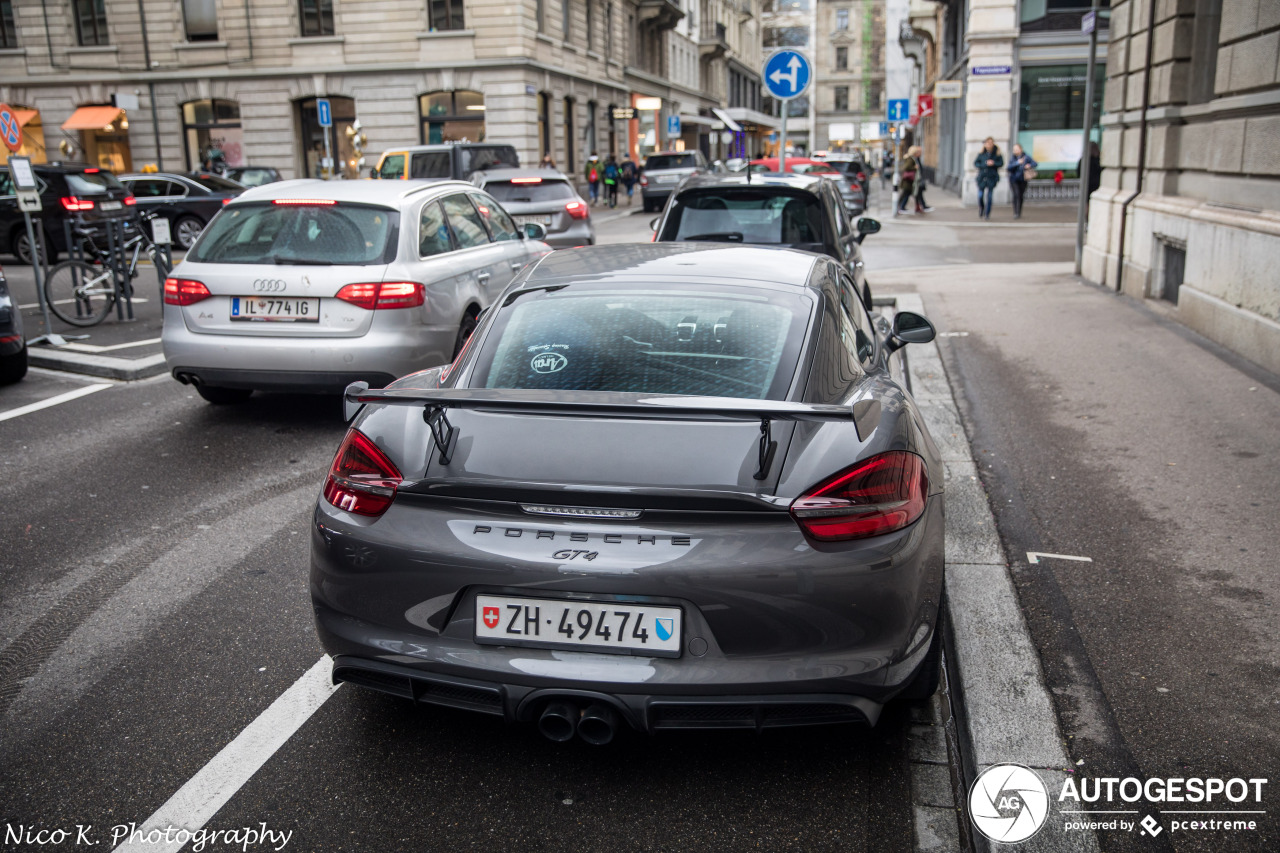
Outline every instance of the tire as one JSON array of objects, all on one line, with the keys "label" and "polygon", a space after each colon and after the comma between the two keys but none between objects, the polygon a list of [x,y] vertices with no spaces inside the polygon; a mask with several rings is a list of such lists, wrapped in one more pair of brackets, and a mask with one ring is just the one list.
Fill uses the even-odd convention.
[{"label": "tire", "polygon": [[941,678],[941,655],[942,623],[940,618],[935,623],[932,641],[924,660],[910,684],[899,694],[900,698],[910,701],[923,701],[929,699],[937,692]]},{"label": "tire", "polygon": [[465,344],[477,326],[477,319],[478,313],[473,309],[469,309],[461,322],[451,361],[456,359]]},{"label": "tire", "polygon": [[45,271],[44,293],[50,309],[59,319],[73,326],[86,327],[98,324],[108,315],[115,301],[115,293],[110,271],[106,267],[92,265],[79,260],[67,260]]},{"label": "tire", "polygon": [[[10,253],[17,259],[20,264],[31,265],[32,253],[28,236],[24,227],[16,231],[11,242]],[[47,232],[43,232],[44,261],[46,266],[54,262],[57,257],[57,250],[53,247]]]},{"label": "tire", "polygon": [[173,238],[176,245],[184,251],[189,250],[203,229],[204,223],[192,216],[183,216],[173,222]]},{"label": "tire", "polygon": [[654,208],[651,202],[647,199],[642,199],[643,211],[645,213],[649,213],[654,211]]},{"label": "tire", "polygon": [[242,389],[210,386],[203,384],[196,384],[196,390],[201,397],[208,402],[215,405],[225,405],[238,404],[247,401],[253,392],[249,389]]},{"label": "tire", "polygon": [[28,358],[27,349],[25,344],[21,351],[10,356],[0,357],[0,385],[6,385],[18,382],[26,375],[28,366]]}]

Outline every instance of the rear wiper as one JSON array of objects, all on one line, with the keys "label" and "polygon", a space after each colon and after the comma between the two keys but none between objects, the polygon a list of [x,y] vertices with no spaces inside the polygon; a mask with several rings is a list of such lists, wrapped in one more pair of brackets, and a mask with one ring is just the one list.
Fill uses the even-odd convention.
[{"label": "rear wiper", "polygon": [[531,202],[533,198],[529,197],[515,197],[510,199],[510,201],[515,202]]},{"label": "rear wiper", "polygon": [[268,256],[267,260],[277,265],[313,265],[322,266],[333,265],[333,261],[318,259],[310,259],[275,256]]},{"label": "rear wiper", "polygon": [[681,238],[683,240],[690,241],[707,240],[711,241],[720,240],[731,242],[742,242],[744,238],[743,232],[711,232],[702,234],[692,235]]}]

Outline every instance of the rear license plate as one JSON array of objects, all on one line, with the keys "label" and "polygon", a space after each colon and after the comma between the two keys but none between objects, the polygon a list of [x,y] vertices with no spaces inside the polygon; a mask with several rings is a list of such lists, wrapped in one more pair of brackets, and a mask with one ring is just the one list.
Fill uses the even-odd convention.
[{"label": "rear license plate", "polygon": [[319,298],[302,299],[246,297],[232,297],[230,320],[235,321],[266,322],[319,322],[319,306],[320,302]]},{"label": "rear license plate", "polygon": [[98,203],[99,210],[118,210],[122,208],[122,203],[119,201],[102,201]]},{"label": "rear license plate", "polygon": [[681,176],[677,175],[665,175],[656,177],[656,183],[674,183],[679,181]]},{"label": "rear license plate", "polygon": [[632,603],[594,602],[484,595],[478,595],[475,607],[475,641],[484,644],[536,646],[551,648],[581,648],[596,651],[678,657],[681,649],[682,610],[676,607],[639,605]]},{"label": "rear license plate", "polygon": [[553,217],[550,215],[527,215],[523,216],[515,216],[514,219],[518,225],[533,224],[550,225]]}]

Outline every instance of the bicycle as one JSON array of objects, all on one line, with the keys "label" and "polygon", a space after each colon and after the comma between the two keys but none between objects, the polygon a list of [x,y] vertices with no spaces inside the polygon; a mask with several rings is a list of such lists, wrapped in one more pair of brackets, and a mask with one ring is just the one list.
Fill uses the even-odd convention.
[{"label": "bicycle", "polygon": [[[72,226],[86,257],[94,261],[74,259],[64,261],[45,271],[44,295],[50,309],[58,318],[71,325],[85,327],[96,325],[104,320],[121,295],[116,282],[116,271],[113,266],[114,258],[97,244],[94,232],[79,221]],[[137,277],[137,264],[144,248],[158,268],[163,266],[159,248],[148,236],[143,225],[156,217],[156,213],[141,214],[137,223],[128,225],[137,233],[124,241],[119,254],[132,253],[126,271],[130,282]]]}]

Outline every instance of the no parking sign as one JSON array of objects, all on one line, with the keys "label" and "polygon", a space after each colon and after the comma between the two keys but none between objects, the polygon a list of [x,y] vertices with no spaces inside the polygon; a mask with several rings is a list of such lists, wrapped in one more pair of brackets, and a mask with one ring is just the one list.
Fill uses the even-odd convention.
[{"label": "no parking sign", "polygon": [[13,109],[8,104],[0,104],[0,139],[10,151],[15,152],[20,149],[22,142],[22,134],[21,125]]}]

